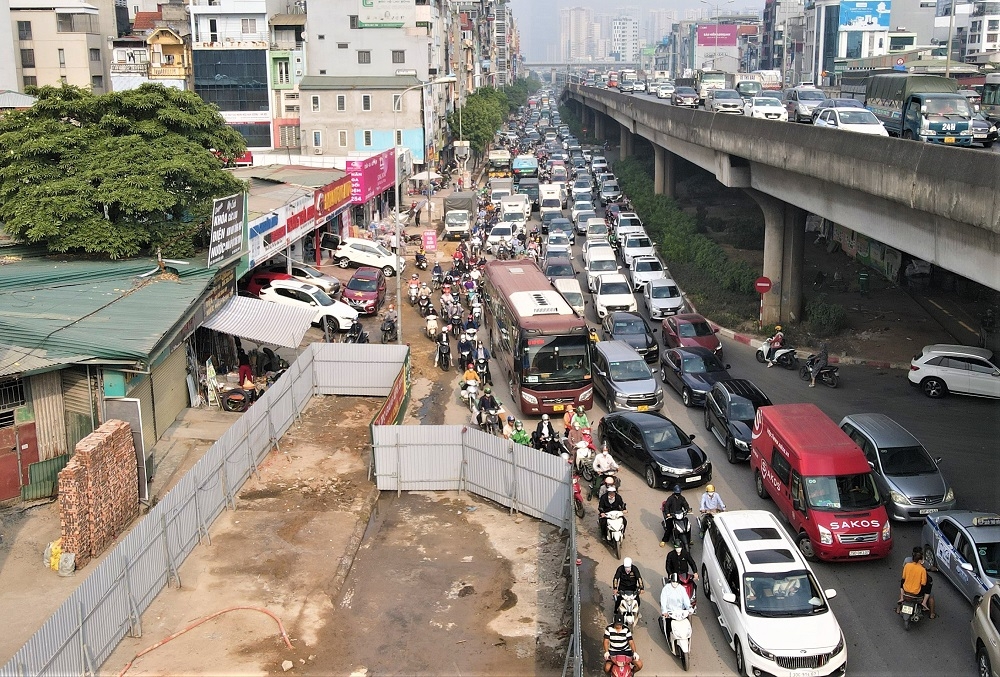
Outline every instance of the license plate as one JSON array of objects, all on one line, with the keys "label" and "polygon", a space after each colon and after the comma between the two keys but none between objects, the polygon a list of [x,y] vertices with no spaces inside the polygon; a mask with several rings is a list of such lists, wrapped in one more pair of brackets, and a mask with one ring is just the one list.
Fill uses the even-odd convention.
[{"label": "license plate", "polygon": [[938,509],[934,508],[930,508],[926,509],[923,509],[919,510],[919,514],[924,515],[938,512]]},{"label": "license plate", "polygon": [[564,405],[562,404],[555,404],[557,405],[553,405],[553,411],[555,412],[559,412],[564,410]]},{"label": "license plate", "polygon": [[692,476],[685,479],[686,482],[693,482],[698,481],[703,477],[699,475],[697,476]]},{"label": "license plate", "polygon": [[949,143],[953,143],[956,141],[955,137],[945,137],[944,142],[944,143],[948,144]]},{"label": "license plate", "polygon": [[901,613],[905,615],[912,615],[914,610],[914,606],[905,604],[901,608]]},{"label": "license plate", "polygon": [[648,405],[638,405],[637,407],[637,411],[644,412],[642,411],[646,411],[649,409]]},{"label": "license plate", "polygon": [[851,550],[848,555],[852,557],[855,556],[865,556],[870,555],[870,550]]}]

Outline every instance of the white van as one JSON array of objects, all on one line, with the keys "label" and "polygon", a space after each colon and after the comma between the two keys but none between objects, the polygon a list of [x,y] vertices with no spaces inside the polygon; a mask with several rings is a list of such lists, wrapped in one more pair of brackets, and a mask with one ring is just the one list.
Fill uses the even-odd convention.
[{"label": "white van", "polygon": [[540,194],[539,198],[540,210],[540,217],[544,218],[545,213],[554,213],[560,217],[562,214],[562,198],[561,189],[557,186],[546,184],[540,187]]},{"label": "white van", "polygon": [[603,275],[618,273],[620,267],[614,249],[609,247],[601,247],[589,249],[586,255],[586,261],[587,285],[590,292],[596,292],[597,278]]},{"label": "white van", "polygon": [[[515,220],[525,222],[530,219],[531,211],[532,208],[530,198],[525,194],[514,194],[501,199],[501,221]],[[521,219],[509,218],[510,214],[521,213]]]},{"label": "white van", "polygon": [[585,317],[585,299],[580,284],[576,279],[560,278],[556,278],[551,282],[570,306],[580,317]]}]

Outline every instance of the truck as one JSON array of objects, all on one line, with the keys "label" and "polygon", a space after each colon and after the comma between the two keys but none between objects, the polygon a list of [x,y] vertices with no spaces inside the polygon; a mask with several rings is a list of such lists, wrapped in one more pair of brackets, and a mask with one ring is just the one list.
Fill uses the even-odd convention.
[{"label": "truck", "polygon": [[496,207],[500,206],[501,199],[514,194],[514,182],[513,178],[492,178],[489,180],[490,196],[490,200]]},{"label": "truck", "polygon": [[505,149],[489,150],[488,159],[488,177],[511,177],[511,155],[509,151]]},{"label": "truck", "polygon": [[780,70],[756,70],[751,73],[761,78],[760,81],[764,90],[775,91],[779,91],[783,89],[783,82],[782,75]]},{"label": "truck", "polygon": [[757,73],[727,73],[725,77],[726,85],[726,89],[733,89],[739,92],[744,101],[747,101],[753,97],[762,96],[764,92],[763,83],[763,76]]},{"label": "truck", "polygon": [[699,96],[700,102],[704,102],[709,89],[722,89],[726,88],[726,73],[718,70],[699,70],[696,76],[696,84],[695,88]]},{"label": "truck", "polygon": [[461,240],[469,237],[471,233],[471,226],[478,211],[478,197],[476,192],[471,191],[453,193],[444,198],[444,239],[452,239]]},{"label": "truck", "polygon": [[874,74],[867,79],[865,91],[865,105],[883,124],[891,136],[949,145],[971,146],[973,139],[972,121],[973,111],[967,99],[959,93],[954,79],[935,75],[903,73]]}]

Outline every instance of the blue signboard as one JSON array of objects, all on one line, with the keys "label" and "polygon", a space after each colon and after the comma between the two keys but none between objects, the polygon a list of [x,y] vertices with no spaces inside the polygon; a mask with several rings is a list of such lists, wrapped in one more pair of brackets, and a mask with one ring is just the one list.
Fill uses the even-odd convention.
[{"label": "blue signboard", "polygon": [[844,31],[876,31],[889,30],[890,24],[891,0],[841,0],[840,9],[839,30]]}]

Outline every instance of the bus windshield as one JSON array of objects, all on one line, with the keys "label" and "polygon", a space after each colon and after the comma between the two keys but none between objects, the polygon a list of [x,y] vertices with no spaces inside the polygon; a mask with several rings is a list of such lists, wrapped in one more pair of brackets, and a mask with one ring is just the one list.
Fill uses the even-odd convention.
[{"label": "bus windshield", "polygon": [[522,357],[522,383],[534,385],[544,383],[577,382],[583,380],[590,374],[589,337],[585,336],[551,336],[531,337],[526,339]]},{"label": "bus windshield", "polygon": [[877,508],[882,502],[873,477],[872,472],[852,475],[804,477],[805,491],[809,506],[815,509],[831,511],[840,510],[860,510]]}]

